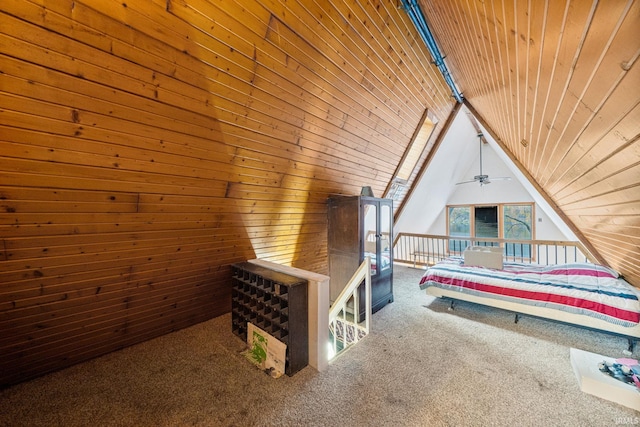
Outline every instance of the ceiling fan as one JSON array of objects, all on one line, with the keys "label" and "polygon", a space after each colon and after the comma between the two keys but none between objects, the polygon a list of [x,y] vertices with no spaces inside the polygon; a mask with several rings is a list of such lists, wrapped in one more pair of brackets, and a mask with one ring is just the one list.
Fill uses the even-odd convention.
[{"label": "ceiling fan", "polygon": [[456,185],[464,184],[469,183],[479,182],[481,186],[485,185],[497,180],[510,180],[512,177],[494,177],[490,178],[487,174],[483,174],[482,165],[482,147],[483,143],[482,141],[483,135],[481,132],[476,135],[479,137],[480,152],[479,153],[480,169],[480,173],[477,175],[475,175],[473,180],[470,180],[456,183]]}]

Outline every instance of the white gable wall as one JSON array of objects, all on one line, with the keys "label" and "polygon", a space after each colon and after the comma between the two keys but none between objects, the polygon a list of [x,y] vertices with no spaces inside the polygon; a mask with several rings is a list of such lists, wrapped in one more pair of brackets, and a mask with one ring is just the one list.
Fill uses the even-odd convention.
[{"label": "white gable wall", "polygon": [[481,186],[477,183],[456,185],[457,182],[472,180],[474,175],[479,174],[479,144],[476,130],[473,126],[466,109],[462,108],[444,138],[425,173],[413,192],[395,226],[395,234],[401,232],[446,235],[446,204],[489,204],[523,202],[535,202],[536,222],[535,226],[537,239],[550,240],[577,240],[571,231],[537,192],[489,135],[486,131],[482,131],[488,143],[483,145],[483,173],[493,177],[510,176],[510,181],[494,181],[487,185]]}]

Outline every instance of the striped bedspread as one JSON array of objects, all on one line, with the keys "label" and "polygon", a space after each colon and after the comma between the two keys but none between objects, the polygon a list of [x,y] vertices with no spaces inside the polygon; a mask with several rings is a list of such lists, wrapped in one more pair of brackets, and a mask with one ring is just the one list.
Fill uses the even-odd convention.
[{"label": "striped bedspread", "polygon": [[478,296],[552,308],[595,317],[621,326],[630,327],[637,325],[640,321],[640,290],[635,288],[619,277],[616,272],[606,267],[587,263],[578,263],[548,266],[529,264],[505,263],[503,270],[496,270],[480,267],[464,266],[461,257],[451,257],[429,268],[421,279],[420,286],[423,290],[431,286],[468,293]]}]

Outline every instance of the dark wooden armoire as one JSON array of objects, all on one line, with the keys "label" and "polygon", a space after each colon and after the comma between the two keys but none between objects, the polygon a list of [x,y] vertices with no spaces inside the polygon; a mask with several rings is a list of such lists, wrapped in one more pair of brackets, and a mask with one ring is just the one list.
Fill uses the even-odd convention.
[{"label": "dark wooden armoire", "polygon": [[[328,201],[328,248],[331,303],[333,303],[366,256],[371,257],[372,296],[372,312],[376,312],[387,304],[393,301],[393,252],[392,241],[393,219],[393,201],[389,199],[361,196],[331,196]],[[364,319],[365,305],[364,285],[361,285],[359,293],[360,305],[359,309],[360,319]]]}]

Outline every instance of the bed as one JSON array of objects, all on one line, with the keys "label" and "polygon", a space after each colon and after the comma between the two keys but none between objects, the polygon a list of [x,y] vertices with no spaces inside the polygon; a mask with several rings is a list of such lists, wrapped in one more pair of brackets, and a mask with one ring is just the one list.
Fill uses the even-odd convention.
[{"label": "bed", "polygon": [[420,282],[420,287],[430,295],[437,297],[468,301],[508,310],[516,313],[516,323],[520,314],[526,314],[581,326],[626,337],[629,341],[629,351],[633,351],[633,345],[640,337],[640,290],[627,283],[613,270],[604,266],[585,263],[577,263],[547,266],[504,262],[501,269],[466,265],[463,257],[450,257],[427,269]]}]

